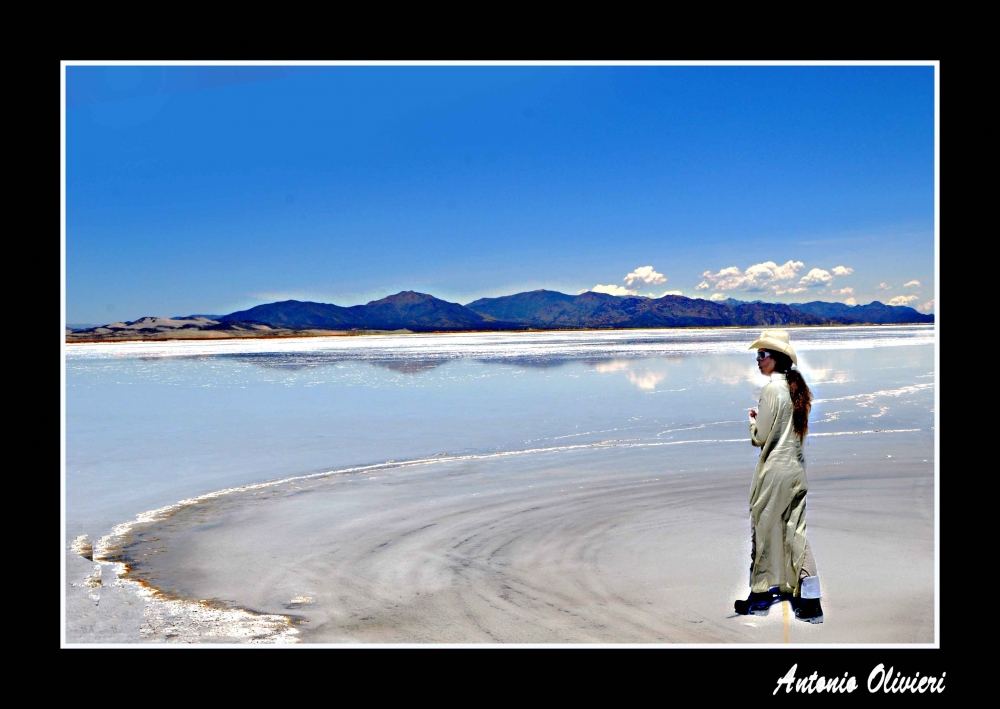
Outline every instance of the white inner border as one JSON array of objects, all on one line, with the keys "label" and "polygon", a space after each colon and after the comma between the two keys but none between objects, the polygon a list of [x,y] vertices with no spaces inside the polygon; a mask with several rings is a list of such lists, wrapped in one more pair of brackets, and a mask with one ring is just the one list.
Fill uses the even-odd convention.
[{"label": "white inner border", "polygon": [[[63,60],[61,64],[60,97],[61,182],[60,327],[61,358],[60,379],[60,436],[61,470],[60,510],[62,530],[62,544],[60,550],[60,576],[61,648],[129,648],[264,647],[239,644],[216,644],[194,645],[167,643],[66,643],[66,567],[64,561],[69,544],[66,529],[66,349],[65,337],[66,317],[66,66],[367,66],[766,66],[932,66],[934,70],[934,195],[935,373],[936,377],[934,419],[934,541],[935,627],[933,643],[882,644],[866,643],[798,645],[799,649],[824,648],[851,649],[897,649],[940,648],[940,297],[940,62],[935,60],[865,61],[854,60],[832,61],[632,61],[529,61],[345,61],[251,60],[216,61],[194,60],[159,61],[151,60]],[[677,643],[624,644],[572,643],[535,644],[509,643],[372,644],[368,643],[329,644],[317,643],[281,647],[316,648],[418,648],[422,649],[480,647],[527,648],[680,648],[707,649],[730,648],[788,648],[786,644],[720,643],[693,644]]]}]

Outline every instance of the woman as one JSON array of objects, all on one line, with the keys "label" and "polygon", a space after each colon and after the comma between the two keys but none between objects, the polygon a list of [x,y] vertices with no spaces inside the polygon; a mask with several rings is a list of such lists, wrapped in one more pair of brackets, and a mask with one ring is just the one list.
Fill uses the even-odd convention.
[{"label": "woman", "polygon": [[772,378],[762,390],[758,410],[750,410],[751,443],[762,449],[754,475],[750,498],[752,541],[750,576],[751,593],[747,599],[735,601],[735,611],[740,614],[766,615],[771,604],[782,595],[791,595],[796,618],[813,623],[823,623],[818,573],[806,536],[805,518],[807,486],[802,444],[807,433],[812,394],[797,368],[797,357],[786,332],[781,330],[766,330],[749,348],[757,350],[757,365],[761,373]]}]

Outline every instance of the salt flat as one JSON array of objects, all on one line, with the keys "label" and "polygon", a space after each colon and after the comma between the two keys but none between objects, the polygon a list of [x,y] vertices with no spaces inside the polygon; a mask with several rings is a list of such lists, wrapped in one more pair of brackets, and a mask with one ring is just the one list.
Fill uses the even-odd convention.
[{"label": "salt flat", "polygon": [[[303,643],[929,643],[934,641],[933,504],[932,441],[927,432],[859,435],[812,441],[811,453],[825,462],[810,470],[809,537],[820,567],[827,621],[819,626],[786,619],[779,605],[766,617],[732,617],[732,600],[746,594],[748,472],[734,465],[744,458],[732,443],[692,444],[684,454],[667,463],[662,449],[618,447],[444,463],[286,484],[195,505],[143,530],[131,552],[137,577],[180,597],[221,602],[295,618]],[[704,468],[703,461],[733,464],[722,469]],[[711,455],[694,449],[714,445]]]},{"label": "salt flat", "polygon": [[511,643],[934,643],[934,368],[932,328],[887,328],[812,328],[793,333],[801,347],[800,365],[816,397],[805,450],[810,484],[808,525],[822,580],[827,621],[814,627],[788,618],[779,605],[765,618],[731,617],[733,599],[745,597],[749,550],[747,500],[757,452],[748,442],[746,410],[755,405],[763,382],[745,348],[751,331],[648,332],[338,338],[292,343],[136,343],[74,346],[67,356],[66,542],[87,533],[98,556],[101,584],[95,584],[95,564],[66,551],[66,631],[68,643],[118,642]]}]

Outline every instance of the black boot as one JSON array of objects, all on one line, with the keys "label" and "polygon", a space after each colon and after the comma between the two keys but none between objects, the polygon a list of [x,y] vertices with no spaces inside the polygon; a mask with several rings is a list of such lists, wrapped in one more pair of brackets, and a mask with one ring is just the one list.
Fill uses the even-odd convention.
[{"label": "black boot", "polygon": [[751,592],[749,596],[746,600],[737,600],[734,604],[735,613],[742,615],[767,615],[769,609],[775,599],[775,595],[771,590],[759,593]]},{"label": "black boot", "polygon": [[819,598],[798,598],[795,603],[794,614],[797,619],[814,624],[824,622],[824,617]]},{"label": "black boot", "polygon": [[816,623],[822,623],[824,619],[820,601],[821,589],[818,575],[810,575],[800,579],[799,597],[793,600],[794,613],[796,618],[805,622]]}]

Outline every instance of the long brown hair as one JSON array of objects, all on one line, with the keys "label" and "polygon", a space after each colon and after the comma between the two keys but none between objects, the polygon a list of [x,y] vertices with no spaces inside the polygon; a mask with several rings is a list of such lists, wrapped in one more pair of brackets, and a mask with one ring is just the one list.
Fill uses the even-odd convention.
[{"label": "long brown hair", "polygon": [[790,357],[784,353],[771,351],[771,355],[775,362],[775,371],[785,375],[788,385],[793,408],[793,428],[800,439],[804,439],[808,431],[808,419],[811,409],[812,393],[798,369],[794,368]]}]

